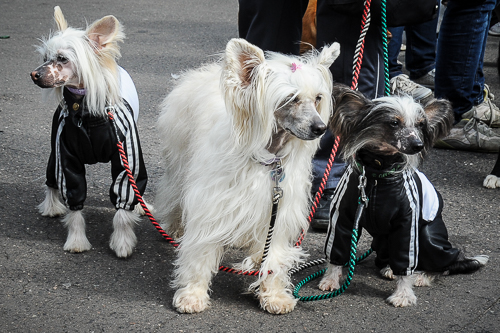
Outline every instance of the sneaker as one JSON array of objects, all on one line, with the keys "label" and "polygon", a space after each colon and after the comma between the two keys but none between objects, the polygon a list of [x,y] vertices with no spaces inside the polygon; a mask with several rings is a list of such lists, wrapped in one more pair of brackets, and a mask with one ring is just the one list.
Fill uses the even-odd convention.
[{"label": "sneaker", "polygon": [[469,111],[463,114],[462,117],[464,119],[468,119],[475,118],[485,123],[491,127],[500,127],[500,109],[493,103],[494,95],[490,91],[489,86],[485,84],[484,87],[485,94],[483,102],[479,105],[474,107]]},{"label": "sneaker", "polygon": [[454,127],[448,136],[436,142],[434,148],[453,149],[490,153],[497,153],[500,148],[500,136],[493,131],[490,127],[475,118],[472,118],[461,128]]},{"label": "sneaker", "polygon": [[435,85],[435,69],[434,69],[429,72],[421,77],[417,79],[414,79],[413,82],[414,82],[425,87],[433,90]]},{"label": "sneaker", "polygon": [[500,36],[500,22],[499,22],[490,27],[490,28],[488,32],[489,35],[494,36]]},{"label": "sneaker", "polygon": [[329,224],[330,209],[330,205],[334,195],[334,189],[324,189],[323,194],[318,203],[318,205],[310,223],[312,228],[317,231],[327,231]]},{"label": "sneaker", "polygon": [[409,79],[408,75],[402,74],[394,77],[390,80],[391,90],[391,95],[407,95],[412,96],[415,100],[420,102],[432,96],[432,91],[428,88],[427,88],[415,83]]}]

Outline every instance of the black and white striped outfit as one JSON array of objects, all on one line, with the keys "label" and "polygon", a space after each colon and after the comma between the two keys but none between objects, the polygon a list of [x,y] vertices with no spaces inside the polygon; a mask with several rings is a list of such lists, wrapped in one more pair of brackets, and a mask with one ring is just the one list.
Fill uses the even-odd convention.
[{"label": "black and white striped outfit", "polygon": [[361,216],[359,234],[361,236],[362,227],[373,237],[372,246],[377,255],[376,264],[380,267],[390,266],[395,275],[411,275],[415,269],[429,271],[443,271],[457,259],[459,251],[449,243],[447,231],[441,216],[443,203],[440,195],[425,176],[417,170],[397,171],[399,165],[397,163],[383,169],[376,169],[363,165],[348,166],[336,189],[330,211],[330,224],[324,250],[329,261],[336,265],[343,265],[349,258],[355,213],[358,205],[360,168],[365,168],[367,180],[366,193],[368,197],[368,205]]},{"label": "black and white striped outfit", "polygon": [[52,125],[51,152],[47,169],[47,186],[60,189],[63,198],[71,210],[82,210],[86,195],[87,188],[85,176],[85,164],[106,163],[111,161],[112,182],[109,193],[111,201],[116,207],[130,210],[134,208],[138,201],[131,186],[117,147],[117,134],[122,144],[131,170],[140,194],[143,195],[147,182],[147,174],[144,162],[133,111],[129,104],[124,100],[125,109],[114,106],[114,123],[106,116],[95,116],[90,114],[85,105],[84,100],[64,89],[63,93],[64,97],[54,115]]}]

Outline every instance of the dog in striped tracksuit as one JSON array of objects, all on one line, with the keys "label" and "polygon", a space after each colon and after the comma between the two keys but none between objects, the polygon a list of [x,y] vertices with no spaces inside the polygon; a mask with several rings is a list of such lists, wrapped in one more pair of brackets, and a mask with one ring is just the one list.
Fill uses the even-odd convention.
[{"label": "dog in striped tracksuit", "polygon": [[[38,207],[43,216],[56,216],[66,214],[63,220],[68,230],[68,234],[64,250],[72,252],[82,252],[92,249],[85,233],[85,221],[82,214],[87,188],[85,176],[85,165],[90,164],[111,162],[112,183],[109,191],[111,200],[117,211],[113,220],[114,229],[110,242],[110,247],[118,257],[129,257],[137,243],[133,228],[139,216],[133,209],[138,202],[126,171],[117,145],[120,141],[131,172],[135,180],[138,192],[142,195],[147,184],[147,175],[136,125],[139,109],[138,97],[133,81],[125,70],[117,65],[116,60],[120,55],[118,43],[124,40],[122,26],[114,16],[107,16],[93,23],[85,31],[69,27],[59,7],[55,7],[54,16],[58,29],[38,48],[44,63],[29,74],[36,85],[44,89],[44,95],[52,95],[60,103],[53,117],[51,140],[51,152],[47,168],[46,193],[45,199]],[[65,205],[61,202],[57,194],[58,190],[69,209],[67,215]]]},{"label": "dog in striped tracksuit", "polygon": [[325,253],[329,261],[327,273],[318,286],[323,290],[338,289],[343,264],[349,260],[351,240],[359,198],[360,175],[366,177],[365,191],[368,201],[359,221],[360,230],[364,229],[373,237],[372,246],[377,255],[376,264],[384,276],[393,279],[398,276],[396,291],[387,299],[395,307],[416,304],[416,297],[412,289],[413,285],[429,285],[432,278],[421,271],[446,273],[450,274],[472,272],[485,265],[488,260],[487,256],[466,257],[461,250],[454,248],[448,240],[448,233],[442,218],[443,201],[440,195],[423,173],[417,170],[418,164],[435,141],[449,132],[453,121],[450,103],[444,100],[434,100],[428,104],[424,108],[409,97],[383,97],[370,101],[361,94],[341,85],[335,85],[334,90],[334,112],[330,125],[332,132],[340,136],[344,157],[349,164],[336,189],[330,211],[330,224],[325,245]]}]

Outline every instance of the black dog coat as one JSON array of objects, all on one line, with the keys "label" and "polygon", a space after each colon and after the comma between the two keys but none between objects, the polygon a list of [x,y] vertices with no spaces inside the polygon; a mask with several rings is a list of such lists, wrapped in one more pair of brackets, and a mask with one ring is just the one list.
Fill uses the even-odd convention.
[{"label": "black dog coat", "polygon": [[138,201],[131,186],[120,156],[117,146],[117,134],[122,143],[131,170],[141,195],[143,194],[147,183],[147,174],[143,159],[139,138],[131,107],[123,100],[126,109],[123,110],[115,106],[113,116],[115,120],[116,127],[107,116],[95,116],[90,114],[85,105],[84,97],[75,95],[64,87],[63,100],[53,116],[51,140],[51,152],[48,164],[46,185],[59,190],[71,210],[81,210],[86,198],[87,186],[85,175],[85,164],[106,163],[111,161],[112,184],[109,191],[111,202],[118,208],[132,210]]},{"label": "black dog coat", "polygon": [[357,166],[348,166],[337,187],[330,209],[330,225],[325,246],[325,253],[330,262],[335,265],[342,265],[348,261],[350,252],[352,232],[354,227],[354,218],[360,196],[358,190],[360,170],[364,167],[367,180],[366,191],[368,198],[368,206],[361,216],[359,233],[360,237],[362,227],[373,237],[372,248],[377,254],[376,264],[380,268],[389,265],[395,275],[411,275],[415,269],[427,271],[442,272],[457,260],[460,250],[453,248],[448,239],[447,230],[441,215],[443,204],[441,196],[424,175],[416,170],[399,170],[402,161],[383,161],[379,157],[362,150],[358,153]]}]

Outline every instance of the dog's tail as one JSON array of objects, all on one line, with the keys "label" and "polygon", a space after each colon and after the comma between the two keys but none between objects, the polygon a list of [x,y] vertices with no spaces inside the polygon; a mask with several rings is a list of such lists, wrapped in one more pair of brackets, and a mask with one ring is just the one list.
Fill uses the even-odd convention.
[{"label": "dog's tail", "polygon": [[482,267],[486,265],[490,258],[486,255],[479,255],[472,257],[467,257],[460,251],[459,257],[456,262],[449,266],[447,270],[449,274],[458,274],[471,273],[476,271]]}]

